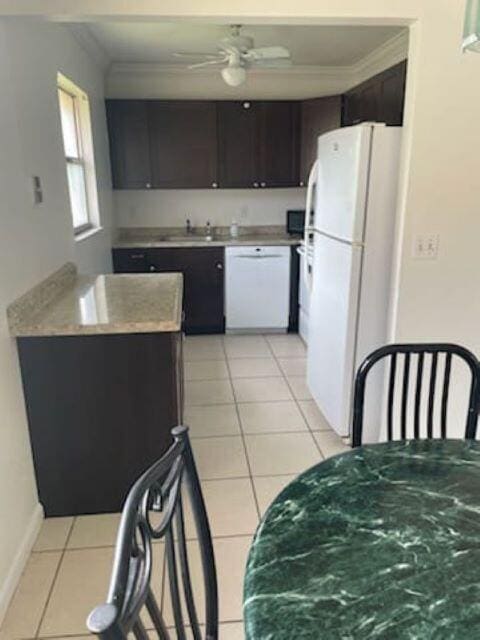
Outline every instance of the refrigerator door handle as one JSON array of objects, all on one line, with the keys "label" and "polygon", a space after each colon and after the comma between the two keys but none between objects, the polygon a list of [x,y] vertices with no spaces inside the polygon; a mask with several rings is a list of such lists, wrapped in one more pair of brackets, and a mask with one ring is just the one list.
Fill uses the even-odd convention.
[{"label": "refrigerator door handle", "polygon": [[350,240],[350,239],[323,231],[321,230],[315,229],[315,233],[316,233],[322,236],[352,247],[364,247],[365,243],[361,241]]},{"label": "refrigerator door handle", "polygon": [[[319,165],[319,159],[317,158],[312,166],[309,175],[307,188],[305,217],[304,234],[304,244],[306,252],[308,253],[309,244],[309,237],[311,230],[310,222],[312,206],[312,201],[313,191],[316,181],[317,172]],[[311,291],[312,285],[312,275],[308,273],[309,269],[305,269],[304,272],[305,283],[308,290]]]}]

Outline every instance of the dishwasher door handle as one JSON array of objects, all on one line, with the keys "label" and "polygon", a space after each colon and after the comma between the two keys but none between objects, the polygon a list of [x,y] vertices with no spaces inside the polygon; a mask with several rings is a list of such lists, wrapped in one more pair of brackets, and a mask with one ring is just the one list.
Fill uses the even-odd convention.
[{"label": "dishwasher door handle", "polygon": [[281,258],[285,257],[280,254],[270,254],[266,255],[256,254],[254,255],[238,255],[233,257],[236,259],[264,259],[277,258]]}]

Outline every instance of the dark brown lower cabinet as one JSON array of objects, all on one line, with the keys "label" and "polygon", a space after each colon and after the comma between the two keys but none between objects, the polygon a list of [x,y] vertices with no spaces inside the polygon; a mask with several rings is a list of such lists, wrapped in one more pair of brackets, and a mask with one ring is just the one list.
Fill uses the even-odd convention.
[{"label": "dark brown lower cabinet", "polygon": [[114,249],[112,254],[115,273],[142,272],[179,272],[184,274],[184,332],[190,334],[224,333],[225,328],[224,305],[224,247],[219,247],[168,247],[164,248],[134,249]]},{"label": "dark brown lower cabinet", "polygon": [[39,498],[47,516],[61,516],[119,511],[131,485],[142,472],[165,452],[171,442],[171,428],[182,421],[181,333],[153,333],[149,334],[131,334],[18,338],[18,346]]}]

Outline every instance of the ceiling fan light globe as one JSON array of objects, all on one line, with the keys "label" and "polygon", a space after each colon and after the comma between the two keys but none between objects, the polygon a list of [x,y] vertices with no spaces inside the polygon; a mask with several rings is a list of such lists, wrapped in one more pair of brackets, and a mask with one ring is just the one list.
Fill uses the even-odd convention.
[{"label": "ceiling fan light globe", "polygon": [[222,77],[226,84],[233,87],[239,86],[245,82],[246,78],[246,71],[243,67],[239,66],[228,66],[221,70]]}]

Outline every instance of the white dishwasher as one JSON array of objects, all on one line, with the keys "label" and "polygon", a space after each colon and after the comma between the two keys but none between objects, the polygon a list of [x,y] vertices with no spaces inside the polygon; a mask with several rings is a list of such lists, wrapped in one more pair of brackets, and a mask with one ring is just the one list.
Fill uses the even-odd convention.
[{"label": "white dishwasher", "polygon": [[226,300],[226,329],[231,331],[246,330],[287,330],[289,320],[290,276],[290,246],[238,246],[226,248],[225,278]]}]

